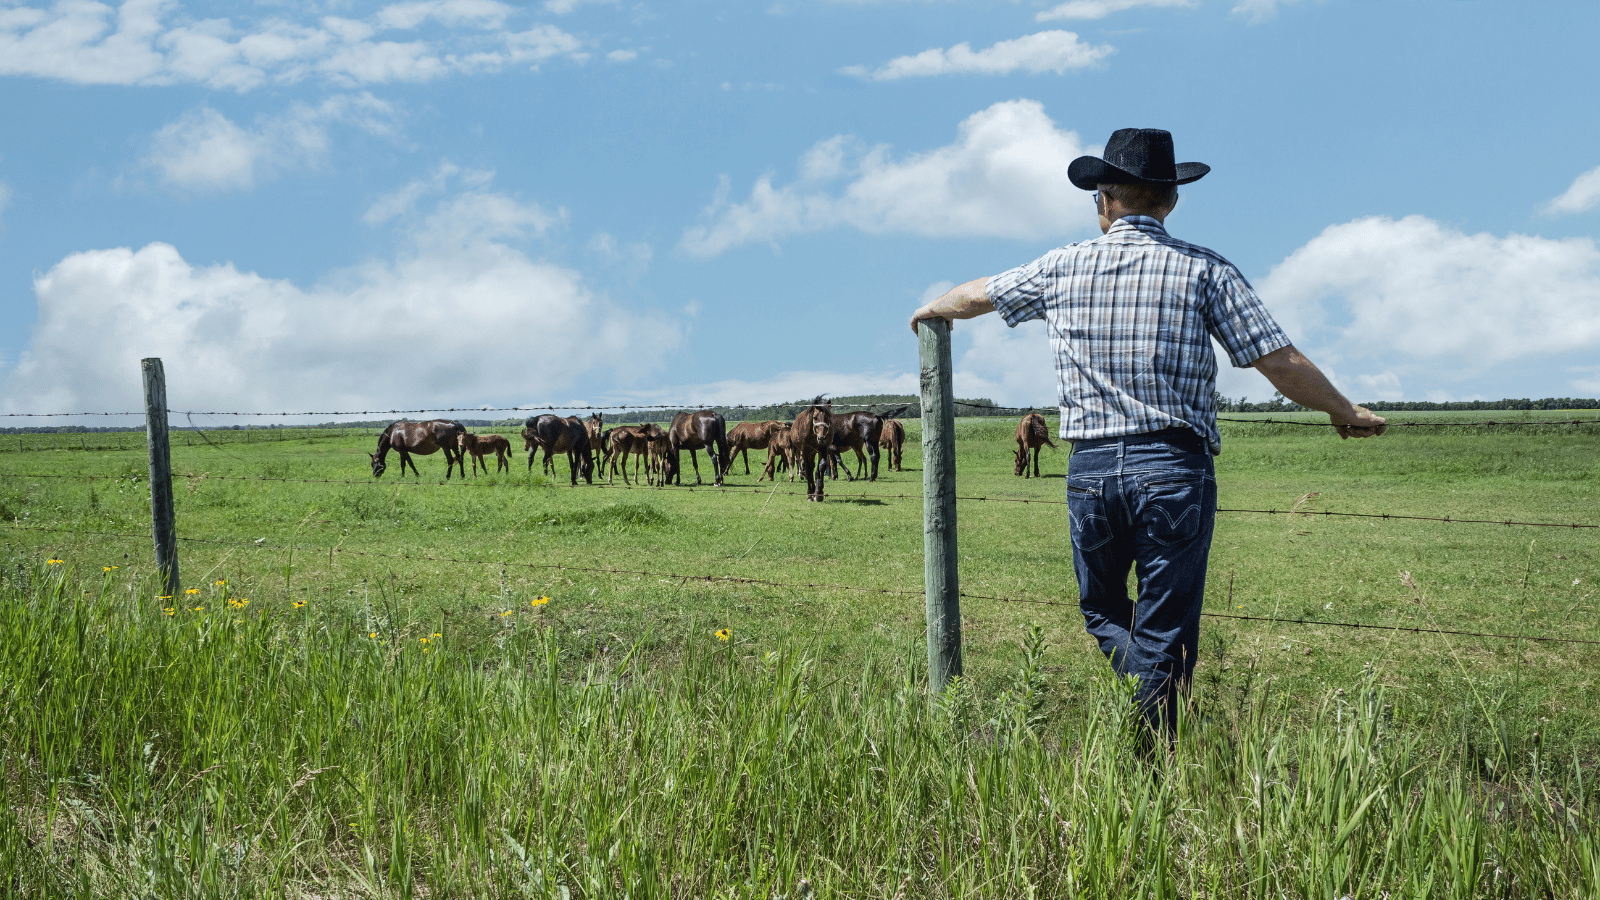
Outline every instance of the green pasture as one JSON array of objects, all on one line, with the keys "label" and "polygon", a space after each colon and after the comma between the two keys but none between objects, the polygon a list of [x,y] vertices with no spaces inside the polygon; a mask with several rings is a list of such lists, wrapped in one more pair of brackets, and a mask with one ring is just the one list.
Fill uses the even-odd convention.
[{"label": "green pasture", "polygon": [[[0,826],[0,862],[38,894],[327,896],[804,896],[1219,896],[1590,896],[1600,877],[1593,780],[1600,757],[1599,645],[1534,641],[1548,636],[1597,642],[1597,530],[1451,521],[1600,525],[1600,425],[1395,427],[1381,439],[1341,442],[1325,428],[1227,421],[1218,471],[1221,505],[1206,595],[1205,621],[1191,735],[1172,760],[1140,764],[1127,748],[1117,692],[1076,611],[1064,506],[1062,496],[1067,447],[1045,452],[1044,479],[1012,476],[1010,420],[957,422],[958,495],[960,527],[963,601],[966,677],[946,704],[920,701],[924,635],[919,424],[909,421],[905,469],[869,482],[831,482],[826,503],[805,503],[803,485],[759,483],[736,462],[727,490],[683,488],[570,485],[515,460],[512,473],[443,482],[443,458],[420,458],[424,479],[369,476],[370,436],[174,443],[182,596],[155,596],[144,450],[0,451],[0,520],[9,522],[0,657],[5,666],[3,777],[11,817]],[[1400,423],[1596,419],[1596,413],[1394,413]]]}]

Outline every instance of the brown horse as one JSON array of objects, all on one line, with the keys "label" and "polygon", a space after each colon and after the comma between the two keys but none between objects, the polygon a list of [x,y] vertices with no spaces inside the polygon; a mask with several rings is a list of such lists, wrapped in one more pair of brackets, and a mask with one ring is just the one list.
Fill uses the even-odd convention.
[{"label": "brown horse", "polygon": [[475,477],[480,464],[487,475],[488,469],[483,457],[491,453],[495,454],[497,461],[497,472],[503,469],[509,474],[509,466],[510,442],[502,436],[493,434],[487,435],[479,435],[463,432],[459,438],[461,451],[471,456],[473,473]]},{"label": "brown horse", "polygon": [[824,403],[820,394],[805,409],[798,413],[790,428],[791,456],[795,466],[803,471],[808,487],[808,500],[821,502],[824,498],[824,482],[833,432],[831,402]]},{"label": "brown horse", "polygon": [[730,449],[730,461],[743,453],[746,475],[750,474],[749,468],[748,453],[750,449],[760,450],[769,448],[771,437],[782,431],[787,431],[790,423],[779,421],[767,421],[759,423],[749,422],[740,422],[728,433],[728,441]]},{"label": "brown horse", "polygon": [[698,469],[697,450],[706,449],[713,472],[715,485],[722,486],[724,473],[731,464],[726,436],[725,418],[712,410],[706,409],[694,413],[682,412],[676,415],[668,432],[668,446],[663,484],[681,483],[680,450],[689,450],[698,484],[702,483]]},{"label": "brown horse", "polygon": [[1014,475],[1029,477],[1029,462],[1031,454],[1032,470],[1032,477],[1040,477],[1039,458],[1043,446],[1055,447],[1049,436],[1047,420],[1040,413],[1029,413],[1022,418],[1017,427],[1015,437],[1017,444],[1014,463]]},{"label": "brown horse", "polygon": [[634,482],[638,480],[637,471],[641,461],[649,462],[650,440],[639,426],[619,426],[608,431],[602,465],[606,469],[608,483],[612,482],[620,461],[625,484],[631,484],[628,472],[628,463],[630,455],[634,458],[635,470]]},{"label": "brown horse", "polygon": [[[858,462],[858,476],[866,474],[866,462],[869,457],[871,461],[870,480],[876,481],[880,461],[879,444],[886,417],[867,411],[855,411],[834,416],[830,460],[837,466],[839,454],[846,449],[854,449]],[[903,414],[908,407],[902,406],[888,412],[888,417]]]},{"label": "brown horse", "polygon": [[771,436],[768,443],[768,455],[763,472],[757,481],[766,480],[776,481],[778,467],[780,463],[789,473],[790,481],[793,482],[798,471],[797,467],[791,464],[792,455],[790,426],[784,423],[781,428],[775,431]]},{"label": "brown horse", "polygon": [[381,477],[386,470],[386,456],[391,449],[399,452],[402,477],[408,464],[420,479],[420,473],[416,468],[412,455],[429,455],[442,450],[447,460],[447,481],[455,467],[459,466],[463,477],[466,473],[463,453],[460,448],[460,435],[466,432],[462,423],[451,420],[430,420],[422,422],[410,422],[402,420],[391,424],[378,439],[377,452],[370,455],[373,477]]},{"label": "brown horse", "polygon": [[892,418],[885,418],[879,444],[887,453],[886,466],[896,471],[902,471],[902,456],[905,433],[903,425],[899,420]]},{"label": "brown horse", "polygon": [[586,429],[582,421],[574,417],[563,418],[547,414],[529,418],[525,423],[523,434],[526,448],[530,450],[527,468],[531,471],[535,455],[541,446],[544,451],[544,466],[551,467],[551,453],[566,453],[571,475],[571,484],[575,486],[580,472],[587,483],[593,484],[594,460]]}]

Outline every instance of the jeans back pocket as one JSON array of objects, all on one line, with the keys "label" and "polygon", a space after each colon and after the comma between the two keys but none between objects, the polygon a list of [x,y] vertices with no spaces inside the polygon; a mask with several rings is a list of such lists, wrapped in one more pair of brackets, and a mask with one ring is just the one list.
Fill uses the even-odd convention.
[{"label": "jeans back pocket", "polygon": [[1153,476],[1141,486],[1142,504],[1142,518],[1152,539],[1163,545],[1174,545],[1188,542],[1201,535],[1215,505],[1215,480],[1209,476],[1198,473]]},{"label": "jeans back pocket", "polygon": [[1082,551],[1092,551],[1103,546],[1113,538],[1105,503],[1103,479],[1068,476],[1067,486],[1071,539],[1075,547]]}]

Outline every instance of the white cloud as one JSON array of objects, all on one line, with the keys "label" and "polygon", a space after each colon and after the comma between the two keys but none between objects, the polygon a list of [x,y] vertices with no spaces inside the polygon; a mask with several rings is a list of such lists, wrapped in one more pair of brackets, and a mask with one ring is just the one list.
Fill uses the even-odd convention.
[{"label": "white cloud", "polygon": [[[929,236],[987,236],[1034,239],[1087,231],[1096,225],[1090,203],[1065,178],[1071,159],[1099,149],[1083,144],[1075,132],[1058,130],[1036,100],[999,102],[960,123],[956,143],[896,160],[885,145],[866,149],[848,135],[817,142],[802,158],[799,182],[775,188],[771,174],[758,179],[747,202],[729,204],[726,178],[707,212],[710,223],[688,229],[679,245],[692,255],[711,256],[748,242],[774,243],[783,236],[847,226],[871,233],[905,233]],[[831,183],[851,179],[835,193]]]},{"label": "white cloud", "polygon": [[1259,285],[1261,294],[1296,342],[1321,342],[1336,362],[1367,359],[1374,373],[1392,372],[1410,382],[1432,371],[1481,372],[1500,362],[1600,350],[1600,250],[1591,238],[1552,239],[1523,235],[1465,234],[1418,215],[1398,220],[1377,216],[1331,227],[1286,258]]},{"label": "white cloud", "polygon": [[619,49],[607,53],[606,57],[609,61],[616,62],[627,62],[632,61],[637,58],[638,54],[637,50],[627,49]]},{"label": "white cloud", "polygon": [[1549,215],[1571,214],[1585,212],[1600,205],[1600,166],[1579,175],[1562,195],[1550,201],[1542,207],[1542,212]]},{"label": "white cloud", "polygon": [[631,404],[680,404],[692,406],[755,405],[793,401],[818,395],[841,396],[883,393],[918,394],[920,387],[917,374],[909,372],[840,372],[803,370],[778,373],[769,378],[756,380],[730,379],[705,384],[668,386],[648,391],[631,391],[623,394]]},{"label": "white cloud", "polygon": [[1044,323],[1039,321],[1024,322],[1012,329],[996,314],[956,322],[952,332],[954,359],[953,384],[956,395],[963,398],[988,398],[1001,405],[1024,407],[1035,406],[1052,407],[1057,404],[1059,395],[1053,359]]},{"label": "white cloud", "polygon": [[[578,272],[529,257],[495,236],[532,229],[545,215],[510,198],[480,193],[446,199],[437,212],[415,219],[411,242],[392,257],[341,271],[310,289],[222,264],[192,265],[171,244],[75,252],[34,280],[39,313],[32,340],[0,391],[0,407],[9,410],[138,408],[140,358],[162,357],[173,408],[251,411],[361,409],[544,402],[556,392],[647,379],[683,343],[682,321],[657,312],[625,309],[587,287]],[[452,230],[484,214],[499,224]]]},{"label": "white cloud", "polygon": [[1250,24],[1257,24],[1271,19],[1276,16],[1279,4],[1288,5],[1299,1],[1297,0],[1239,0],[1231,10],[1232,14],[1246,18]]},{"label": "white cloud", "polygon": [[1070,0],[1051,9],[1040,12],[1035,18],[1039,21],[1064,20],[1096,20],[1118,12],[1140,7],[1193,7],[1198,5],[1198,0]]},{"label": "white cloud", "polygon": [[546,0],[544,7],[548,12],[557,15],[564,15],[572,12],[581,6],[596,3],[615,3],[617,0]]},{"label": "white cloud", "polygon": [[[588,55],[579,39],[551,25],[539,25],[522,32],[508,28],[507,20],[520,13],[516,7],[487,0],[422,0],[386,6],[366,21],[327,16],[306,24],[275,17],[236,25],[233,19],[181,20],[175,0],[127,0],[117,9],[102,3],[62,0],[47,10],[21,7],[0,8],[0,75],[26,75],[83,84],[153,85],[200,84],[213,88],[243,91],[269,84],[288,84],[320,78],[342,86],[434,80],[456,74],[498,71],[514,65],[534,66],[560,56],[582,62]],[[405,40],[392,39],[392,32],[407,32]]]},{"label": "white cloud", "polygon": [[394,134],[397,114],[391,105],[367,94],[330,97],[314,107],[296,103],[284,116],[260,117],[253,128],[243,128],[208,106],[195,109],[157,131],[143,163],[157,172],[162,182],[182,188],[212,191],[245,190],[283,171],[299,168],[318,168],[326,161],[329,143],[328,127],[333,124],[349,125],[379,135]]},{"label": "white cloud", "polygon": [[1116,49],[1108,45],[1092,46],[1082,42],[1073,31],[1050,30],[998,43],[988,49],[973,51],[966,41],[948,49],[933,48],[916,55],[896,58],[873,72],[859,66],[846,67],[841,73],[882,80],[955,74],[1005,74],[1020,70],[1035,74],[1046,72],[1064,73],[1069,70],[1096,66]]}]

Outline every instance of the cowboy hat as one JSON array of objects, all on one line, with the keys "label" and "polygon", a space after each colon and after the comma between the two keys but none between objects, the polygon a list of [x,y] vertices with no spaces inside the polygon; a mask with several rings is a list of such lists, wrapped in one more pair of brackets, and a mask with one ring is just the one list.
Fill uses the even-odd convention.
[{"label": "cowboy hat", "polygon": [[1209,165],[1196,162],[1175,163],[1171,132],[1159,129],[1124,128],[1115,131],[1105,146],[1104,157],[1084,156],[1075,159],[1069,166],[1068,177],[1073,184],[1083,190],[1096,190],[1098,185],[1144,182],[1178,185],[1187,184],[1198,180],[1210,171]]}]

